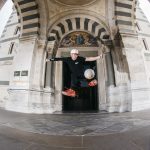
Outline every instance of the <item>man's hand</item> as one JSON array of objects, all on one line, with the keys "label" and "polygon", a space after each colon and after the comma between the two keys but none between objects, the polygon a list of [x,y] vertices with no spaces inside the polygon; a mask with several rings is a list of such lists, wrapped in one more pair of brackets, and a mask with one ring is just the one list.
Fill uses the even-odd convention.
[{"label": "man's hand", "polygon": [[46,62],[51,61],[48,59],[46,59]]},{"label": "man's hand", "polygon": [[102,59],[103,58],[103,54],[100,54],[98,57],[97,55],[98,59]]},{"label": "man's hand", "polygon": [[85,61],[95,61],[101,58],[102,58],[103,55],[101,53],[99,56],[93,57],[86,57]]},{"label": "man's hand", "polygon": [[99,56],[101,60],[103,58],[103,54],[101,54]]}]

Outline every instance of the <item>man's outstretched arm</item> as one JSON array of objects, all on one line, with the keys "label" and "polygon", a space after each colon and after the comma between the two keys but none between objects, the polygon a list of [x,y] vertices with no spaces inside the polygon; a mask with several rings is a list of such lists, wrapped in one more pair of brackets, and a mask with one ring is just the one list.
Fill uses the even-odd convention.
[{"label": "man's outstretched arm", "polygon": [[102,58],[102,54],[98,55],[100,56],[92,57],[86,57],[85,61],[95,61],[101,58]]},{"label": "man's outstretched arm", "polygon": [[47,57],[46,62],[51,61],[65,61],[67,59],[64,57],[65,58],[61,57],[59,58],[48,58]]}]

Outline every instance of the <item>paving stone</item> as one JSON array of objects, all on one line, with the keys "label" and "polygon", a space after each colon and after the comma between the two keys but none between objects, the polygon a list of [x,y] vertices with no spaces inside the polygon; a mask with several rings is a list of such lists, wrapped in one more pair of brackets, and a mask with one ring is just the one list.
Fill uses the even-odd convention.
[{"label": "paving stone", "polygon": [[3,150],[23,150],[28,147],[29,143],[24,142],[16,139],[17,138],[11,138],[4,135],[0,135],[0,149]]},{"label": "paving stone", "polygon": [[0,150],[150,150],[150,120],[149,113],[150,115],[150,110],[138,112],[134,112],[122,113],[118,114],[116,113],[110,114],[96,113],[90,114],[92,113],[76,113],[68,114],[70,113],[47,115],[24,114],[0,110]]}]

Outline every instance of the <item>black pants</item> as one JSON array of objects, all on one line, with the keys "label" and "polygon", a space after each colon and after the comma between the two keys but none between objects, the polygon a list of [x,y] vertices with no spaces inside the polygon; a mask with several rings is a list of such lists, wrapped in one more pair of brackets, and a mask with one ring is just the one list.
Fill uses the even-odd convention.
[{"label": "black pants", "polygon": [[82,75],[71,74],[71,87],[72,89],[76,89],[80,87],[81,85],[80,81],[86,78]]}]

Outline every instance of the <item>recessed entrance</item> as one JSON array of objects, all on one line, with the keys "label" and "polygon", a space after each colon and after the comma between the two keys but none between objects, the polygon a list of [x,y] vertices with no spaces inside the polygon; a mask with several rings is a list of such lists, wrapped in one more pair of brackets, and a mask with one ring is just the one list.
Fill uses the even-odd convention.
[{"label": "recessed entrance", "polygon": [[[83,84],[78,90],[79,96],[74,98],[65,96],[63,96],[63,111],[83,111],[97,111],[98,109],[98,91],[97,86],[93,87],[90,87],[86,86],[87,82],[86,80],[83,80]],[[70,87],[71,79],[69,70],[67,64],[63,63],[63,87],[65,88]],[[97,77],[97,70],[96,72],[97,65],[96,67],[96,62],[89,62],[85,64],[85,68],[91,68],[95,70],[95,71]]]},{"label": "recessed entrance", "polygon": [[[60,91],[70,88],[71,84],[71,76],[70,69],[67,64],[68,63],[62,62],[56,62],[55,71],[55,90],[58,91],[55,96],[55,99],[57,99],[58,104],[63,104],[61,105],[62,107],[61,108],[63,112],[73,112],[77,111],[84,112],[95,111],[93,112],[100,110],[101,106],[100,105],[102,101],[101,96],[101,94],[103,99],[105,92],[102,96],[102,90],[105,84],[102,82],[105,82],[104,75],[103,65],[102,60],[97,60],[99,61],[90,62],[86,62],[85,65],[85,69],[92,68],[90,69],[95,69],[95,73],[97,81],[98,81],[98,85],[94,87],[89,87],[86,79],[84,80],[83,78],[82,83],[80,80],[80,86],[77,90],[79,96],[74,98],[62,95]],[[79,55],[83,57],[91,57],[98,56],[101,52],[102,54],[102,49],[100,44],[98,44],[97,39],[92,35],[86,32],[76,31],[77,32],[72,32],[66,35],[61,41],[59,45],[59,47],[57,51],[56,57],[69,57],[70,55],[70,51],[73,49],[78,49],[79,51]],[[100,88],[100,83],[102,83],[102,88]],[[100,76],[101,73],[101,78]]]}]

